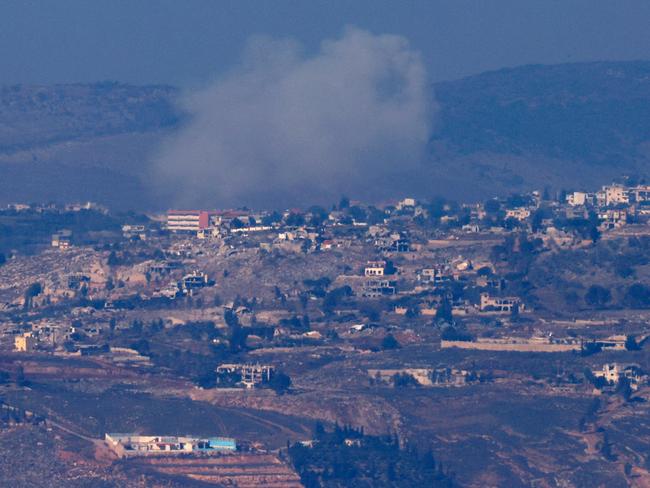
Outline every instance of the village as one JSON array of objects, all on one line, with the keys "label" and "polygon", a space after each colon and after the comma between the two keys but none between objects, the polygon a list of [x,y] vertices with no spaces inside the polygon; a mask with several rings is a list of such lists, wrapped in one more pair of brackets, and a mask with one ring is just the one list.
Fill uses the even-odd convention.
[{"label": "village", "polygon": [[[208,431],[184,432],[174,428],[143,432],[138,425],[106,421],[83,434],[99,439],[116,458],[136,456],[143,451],[205,455],[216,442],[219,460],[233,450],[278,458],[269,462],[282,464],[292,450],[282,453],[284,441],[307,442],[313,437],[305,425],[317,421],[359,426],[376,435],[394,432],[420,443],[419,433],[403,428],[399,417],[415,406],[405,404],[395,409],[390,400],[395,394],[415,403],[422,394],[480,398],[497,394],[541,395],[582,404],[599,398],[604,412],[620,397],[626,402],[648,396],[647,324],[650,313],[650,186],[625,179],[595,191],[539,191],[473,203],[407,198],[382,205],[370,205],[343,198],[333,206],[279,211],[229,210],[171,210],[165,213],[115,214],[96,204],[58,206],[14,204],[0,211],[0,275],[0,369],[5,386],[2,395],[13,408],[30,408],[46,418],[25,385],[55,381],[84,394],[97,390],[90,379],[102,376],[107,386],[128,384],[155,397],[188,398],[220,408],[257,409],[257,422],[272,422],[282,434],[262,436],[217,421]],[[601,427],[594,412],[580,419],[589,436]],[[627,464],[640,467],[648,460],[620,454]],[[281,480],[297,482],[281,468]],[[296,419],[272,419],[267,415],[290,415]]]}]

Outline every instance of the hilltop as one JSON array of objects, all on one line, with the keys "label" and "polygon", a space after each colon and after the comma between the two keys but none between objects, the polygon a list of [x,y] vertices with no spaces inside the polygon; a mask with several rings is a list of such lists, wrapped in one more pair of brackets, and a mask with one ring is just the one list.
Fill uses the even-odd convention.
[{"label": "hilltop", "polygon": [[[410,191],[418,196],[440,195],[474,199],[543,187],[568,188],[579,181],[583,185],[598,185],[623,174],[646,175],[650,164],[650,61],[524,66],[485,73],[459,80],[437,83],[433,88],[439,108],[430,141],[427,160],[420,173],[406,175],[395,183],[394,192]],[[41,86],[14,85],[0,88],[0,201],[95,200],[117,207],[144,206],[167,206],[149,192],[151,176],[147,164],[163,139],[184,121],[176,103],[179,90],[168,86],[136,86],[106,83]]]}]

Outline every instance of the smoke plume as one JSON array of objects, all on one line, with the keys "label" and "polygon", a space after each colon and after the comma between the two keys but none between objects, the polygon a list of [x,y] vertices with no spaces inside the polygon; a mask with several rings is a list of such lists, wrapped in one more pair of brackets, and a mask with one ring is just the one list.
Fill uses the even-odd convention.
[{"label": "smoke plume", "polygon": [[250,41],[239,66],[208,86],[185,94],[181,103],[189,118],[180,130],[164,143],[156,162],[157,175],[176,191],[177,204],[230,205],[274,205],[279,206],[331,201],[344,193],[352,196],[380,198],[409,172],[417,171],[430,130],[433,106],[425,69],[418,53],[413,51],[404,37],[392,35],[376,35],[350,27],[339,39],[323,41],[315,54],[309,56],[293,41],[258,38]]}]

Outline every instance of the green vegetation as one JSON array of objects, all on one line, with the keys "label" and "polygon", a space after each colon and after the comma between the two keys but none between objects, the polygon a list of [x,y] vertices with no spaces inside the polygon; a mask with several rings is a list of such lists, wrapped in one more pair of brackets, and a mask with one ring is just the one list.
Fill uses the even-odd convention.
[{"label": "green vegetation", "polygon": [[422,452],[412,447],[401,448],[397,437],[386,436],[382,437],[365,435],[362,429],[336,426],[333,430],[329,431],[319,424],[315,430],[315,436],[311,446],[295,443],[289,447],[288,454],[304,485],[308,488],[400,487],[452,487],[452,481],[435,459],[430,450]]}]

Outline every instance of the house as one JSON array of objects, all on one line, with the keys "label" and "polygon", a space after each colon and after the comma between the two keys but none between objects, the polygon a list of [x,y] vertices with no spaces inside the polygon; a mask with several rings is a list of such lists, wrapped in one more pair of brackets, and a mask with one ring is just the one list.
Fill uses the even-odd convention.
[{"label": "house", "polygon": [[519,208],[509,209],[506,212],[506,218],[510,218],[515,219],[519,221],[523,221],[530,217],[531,211],[524,207],[517,207]]},{"label": "house", "polygon": [[516,306],[519,311],[523,311],[524,307],[523,305],[518,297],[493,297],[486,293],[482,293],[480,296],[479,310],[483,312],[498,312],[511,313]]},{"label": "house", "polygon": [[629,190],[632,200],[637,203],[647,202],[650,201],[650,185],[641,185],[634,187]]},{"label": "house", "polygon": [[221,376],[230,375],[238,378],[242,378],[238,381],[248,389],[254,388],[255,386],[265,382],[269,382],[274,372],[274,367],[270,365],[253,364],[245,363],[225,363],[227,364],[222,364],[216,368],[217,375]]},{"label": "house", "polygon": [[142,240],[146,240],[146,233],[144,225],[132,225],[126,224],[121,227],[123,237],[129,239],[136,237],[140,238]]},{"label": "house", "polygon": [[72,290],[77,290],[81,289],[85,284],[87,287],[90,282],[90,277],[79,273],[75,273],[68,276],[68,288]]},{"label": "house", "polygon": [[603,186],[601,190],[596,194],[597,202],[600,206],[607,206],[621,204],[630,204],[630,191],[624,185],[614,184],[613,185]]},{"label": "house", "polygon": [[195,454],[205,455],[236,451],[237,447],[235,439],[219,437],[202,438],[189,436],[170,436],[156,435],[146,436],[135,434],[125,434],[105,433],[105,441],[109,448],[121,458],[133,456],[143,456]]},{"label": "house", "polygon": [[392,295],[396,294],[396,282],[391,280],[383,279],[372,279],[364,282],[362,289],[362,296],[368,298],[375,298],[383,296]]},{"label": "house", "polygon": [[595,195],[593,193],[589,193],[576,191],[566,195],[566,200],[567,204],[573,207],[589,205],[593,205],[595,199]]},{"label": "house", "polygon": [[36,339],[31,332],[27,332],[23,334],[15,337],[14,344],[14,350],[17,352],[30,352],[34,350],[36,343]]},{"label": "house", "polygon": [[70,248],[72,244],[72,231],[68,230],[62,230],[52,235],[51,246],[57,248],[61,250],[66,250]]},{"label": "house", "polygon": [[210,285],[207,274],[200,271],[192,271],[192,272],[184,276],[181,281],[181,288],[186,292],[190,292],[193,290],[202,288]]},{"label": "house", "polygon": [[384,276],[385,272],[386,262],[384,261],[368,261],[364,270],[364,276],[368,277],[371,276]]},{"label": "house", "polygon": [[444,267],[436,267],[434,268],[424,268],[420,270],[417,274],[417,278],[420,283],[428,285],[435,285],[444,283],[446,281],[451,281],[451,276],[445,273]]},{"label": "house", "polygon": [[618,228],[626,224],[628,219],[628,211],[625,209],[607,209],[607,210],[599,212],[598,217],[601,221],[600,227],[604,230],[609,230],[613,229]]},{"label": "house", "polygon": [[601,370],[596,370],[592,372],[595,378],[602,378],[610,385],[616,385],[622,378],[626,378],[629,382],[632,390],[637,390],[641,384],[648,383],[648,376],[644,374],[640,367],[635,364],[621,365],[617,363],[609,363],[604,365]]},{"label": "house", "polygon": [[402,210],[406,208],[412,208],[416,206],[416,200],[413,198],[405,198],[399,202],[398,203],[396,207],[397,210]]}]

